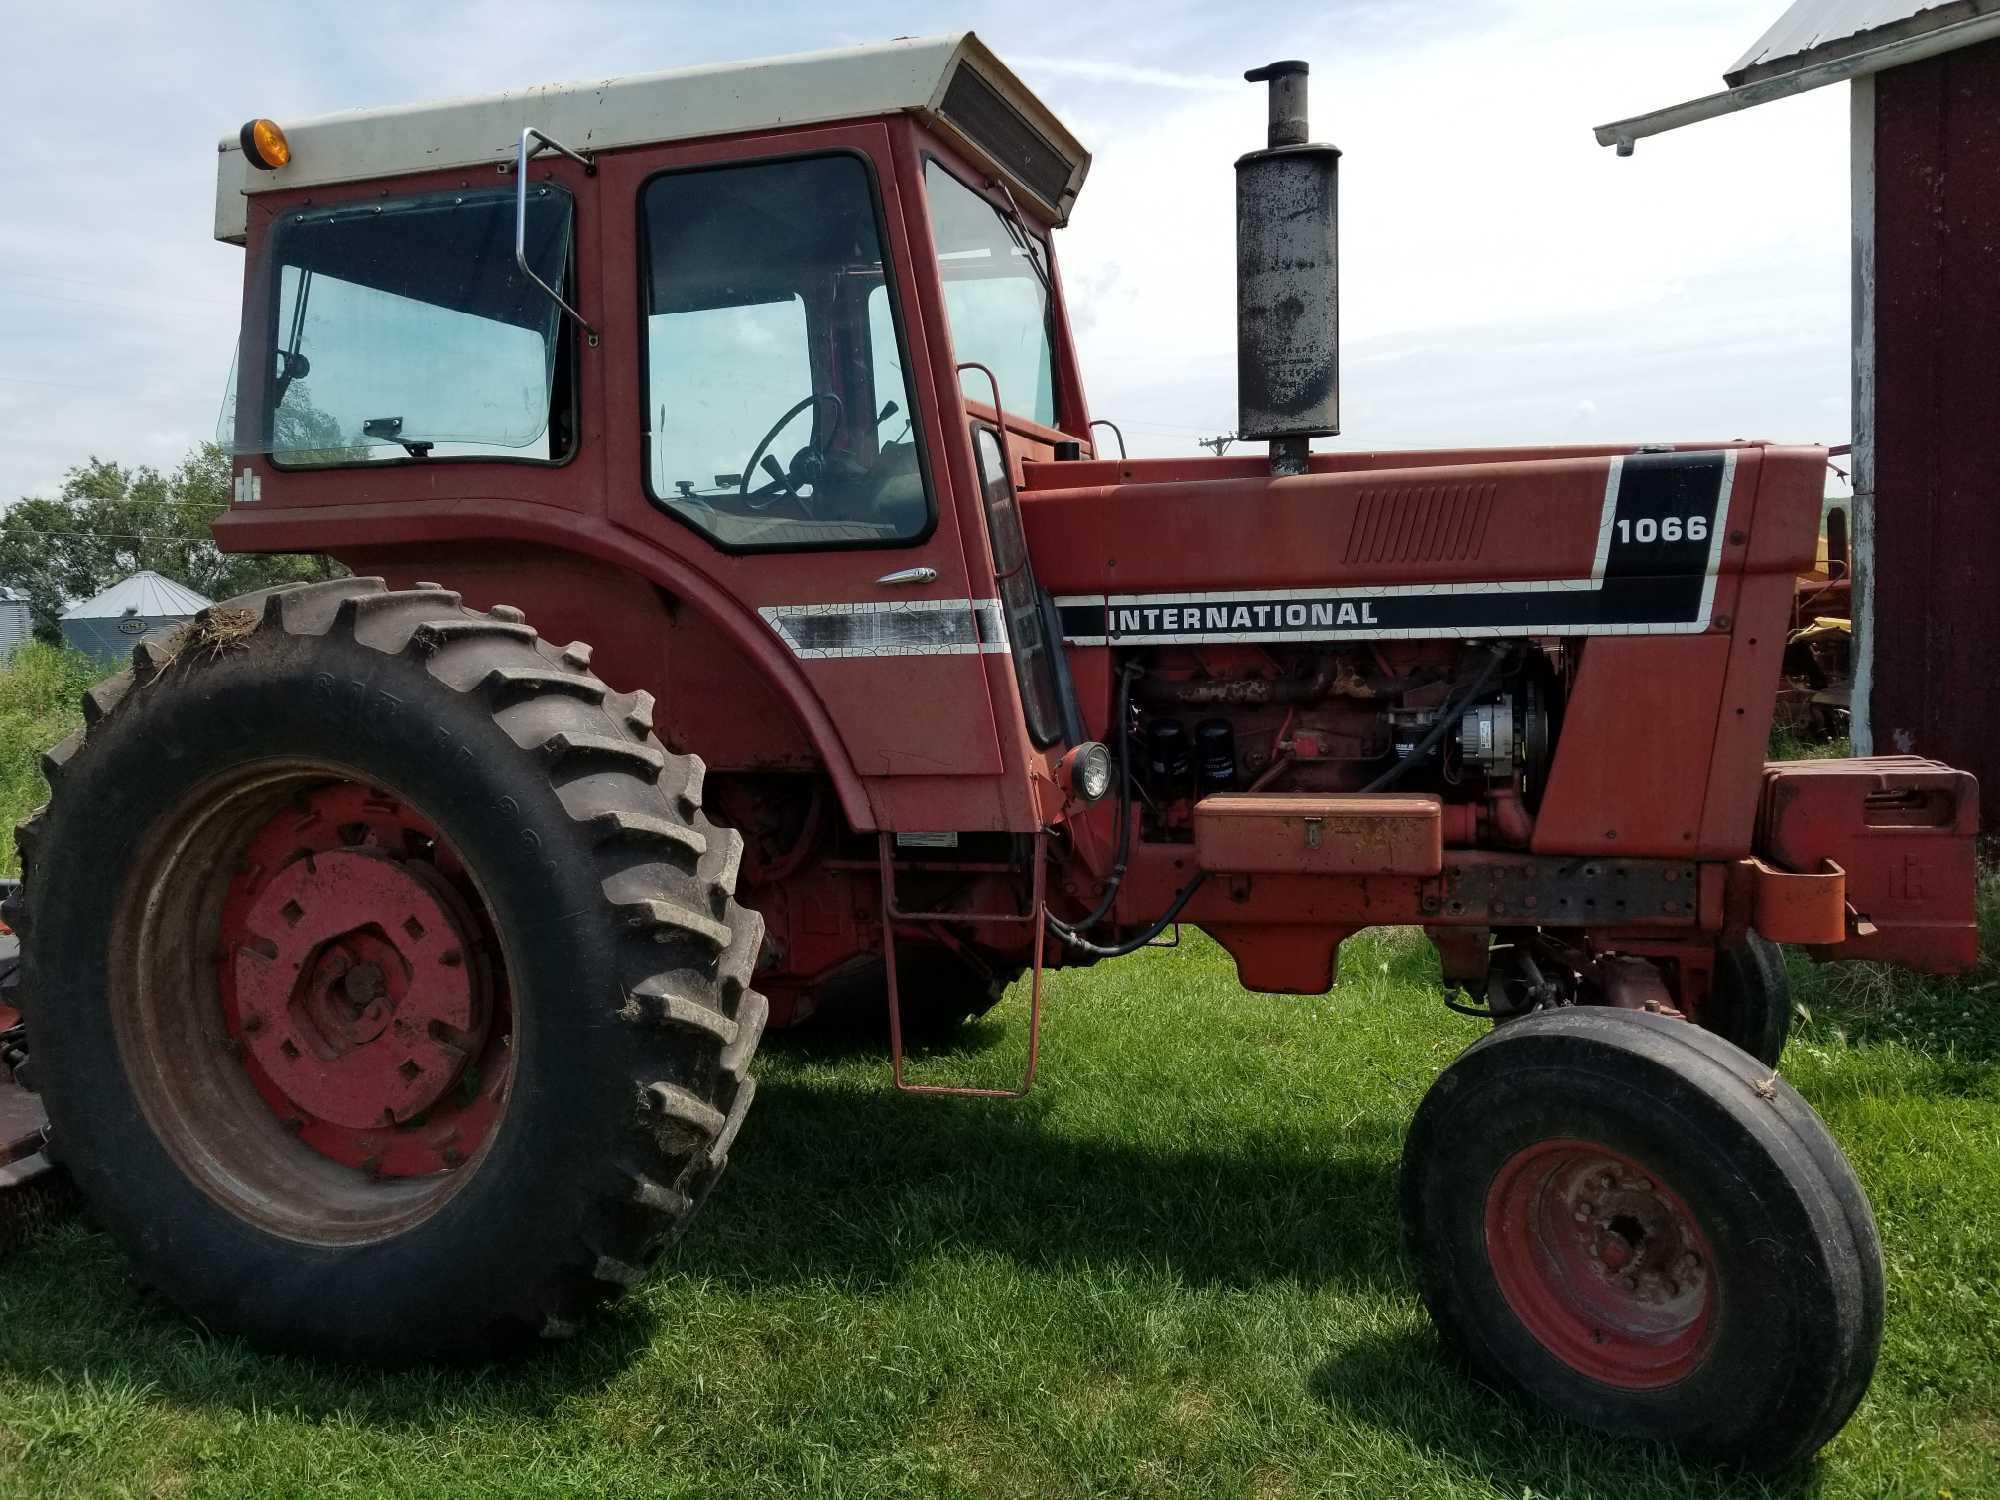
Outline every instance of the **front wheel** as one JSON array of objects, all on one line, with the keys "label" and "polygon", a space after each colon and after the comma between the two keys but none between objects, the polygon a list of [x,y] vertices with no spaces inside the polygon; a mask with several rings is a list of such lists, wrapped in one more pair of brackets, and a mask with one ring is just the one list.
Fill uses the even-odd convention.
[{"label": "front wheel", "polygon": [[1606,1432],[1667,1441],[1694,1455],[1770,1471],[1809,1457],[1846,1422],[1869,1382],[1882,1338],[1883,1283],[1876,1229],[1862,1189],[1819,1119],[1789,1085],[1741,1051],[1680,1020],[1565,1008],[1516,1020],[1473,1045],[1440,1076],[1415,1115],[1404,1149],[1401,1196],[1406,1239],[1419,1268],[1423,1297],[1444,1340],[1481,1378]]}]

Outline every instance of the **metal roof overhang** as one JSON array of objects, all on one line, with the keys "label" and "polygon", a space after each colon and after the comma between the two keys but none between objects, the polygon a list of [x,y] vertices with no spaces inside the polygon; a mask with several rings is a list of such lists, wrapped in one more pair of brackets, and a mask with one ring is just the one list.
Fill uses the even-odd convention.
[{"label": "metal roof overhang", "polygon": [[2000,12],[1967,17],[1932,30],[1887,38],[1878,43],[1743,84],[1738,87],[1594,128],[1599,145],[1616,147],[1619,156],[1631,156],[1637,140],[1832,84],[1871,74],[2000,37]]}]

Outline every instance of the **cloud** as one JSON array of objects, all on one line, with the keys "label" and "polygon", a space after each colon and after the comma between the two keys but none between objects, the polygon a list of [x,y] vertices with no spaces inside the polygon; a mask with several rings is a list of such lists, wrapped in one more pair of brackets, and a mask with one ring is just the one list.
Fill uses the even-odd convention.
[{"label": "cloud", "polygon": [[[1310,58],[1317,130],[1343,147],[1344,445],[1565,439],[1586,419],[1594,435],[1643,437],[1759,433],[1845,438],[1847,279],[1845,96],[1835,88],[1651,141],[1625,162],[1591,143],[1591,125],[1713,89],[1760,19],[1723,0],[1640,8],[1583,0],[1471,0],[1446,8],[1377,0],[1260,8],[1255,26],[1205,3],[1036,8],[968,0],[959,11],[1094,150],[1093,172],[1058,251],[1093,411],[1122,422],[1137,451],[1182,452],[1234,423],[1233,159],[1263,142],[1265,99],[1240,71],[1282,55]],[[857,0],[833,21],[801,6],[736,7],[616,0],[527,9],[499,0],[445,0],[420,10],[360,1],[280,27],[249,27],[217,0],[162,7],[73,0],[12,13],[0,89],[11,105],[9,208],[0,224],[0,501],[50,488],[88,455],[161,462],[170,437],[211,432],[232,353],[243,257],[211,239],[215,140],[236,122],[827,46],[910,31],[906,5]]]},{"label": "cloud", "polygon": [[[1834,89],[1653,141],[1630,161],[1594,146],[1591,124],[1715,87],[1714,75],[1743,43],[1741,16],[1659,17],[1547,2],[1530,9],[1487,8],[1484,23],[1353,48],[1327,29],[1286,38],[1285,50],[1311,57],[1314,134],[1340,144],[1344,447],[1444,441],[1542,442],[1573,439],[1586,402],[1594,435],[1651,438],[1749,433],[1844,438],[1848,315],[1846,98]],[[1193,438],[1234,422],[1233,158],[1263,141],[1263,91],[1239,85],[1234,93],[1155,95],[1151,109],[1106,110],[1092,97],[1073,100],[1092,126],[1093,171],[1059,252],[1081,314],[1074,317],[1093,412],[1127,422],[1149,452],[1193,452]],[[1077,86],[1028,66],[1023,74],[1059,99]]]},{"label": "cloud", "polygon": [[1098,81],[1193,92],[1235,92],[1243,86],[1237,75],[1180,72],[1168,69],[1136,66],[1127,63],[1060,57],[1024,56],[1006,61],[1017,70],[1030,69],[1041,76],[1050,74]]}]

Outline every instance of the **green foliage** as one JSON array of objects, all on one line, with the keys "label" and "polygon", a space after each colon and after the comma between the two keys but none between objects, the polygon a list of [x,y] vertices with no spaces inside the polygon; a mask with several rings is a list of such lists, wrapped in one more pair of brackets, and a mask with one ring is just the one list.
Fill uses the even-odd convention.
[{"label": "green foliage", "polygon": [[68,472],[57,497],[21,499],[0,515],[0,582],[23,592],[30,601],[37,634],[50,641],[59,640],[59,617],[66,604],[87,598],[137,571],[151,569],[214,599],[288,582],[338,576],[338,565],[321,556],[222,554],[211,539],[210,524],[228,505],[232,480],[229,457],[215,444],[202,444],[169,474],[144,465],[133,469],[95,457]]},{"label": "green foliage", "polygon": [[0,874],[15,876],[20,870],[12,830],[47,799],[48,788],[39,768],[40,756],[82,723],[79,701],[84,691],[108,671],[85,655],[33,640],[20,647],[0,672],[0,831]]},{"label": "green foliage", "polygon": [[1767,750],[1768,759],[1778,761],[1835,758],[1849,758],[1853,753],[1851,741],[1846,735],[1828,739],[1816,739],[1794,728],[1774,725],[1770,733]]}]

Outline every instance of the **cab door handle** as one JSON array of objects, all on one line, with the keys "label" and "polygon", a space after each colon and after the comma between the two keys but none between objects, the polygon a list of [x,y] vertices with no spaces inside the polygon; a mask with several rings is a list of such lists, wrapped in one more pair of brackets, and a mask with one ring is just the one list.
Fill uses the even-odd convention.
[{"label": "cab door handle", "polygon": [[928,566],[914,566],[884,574],[876,580],[877,584],[887,586],[924,585],[935,582],[939,576],[936,569]]}]

